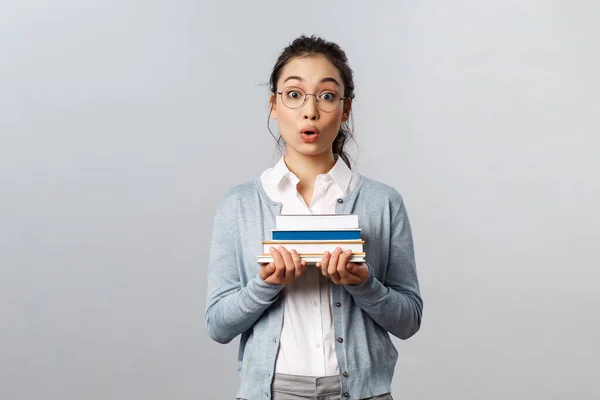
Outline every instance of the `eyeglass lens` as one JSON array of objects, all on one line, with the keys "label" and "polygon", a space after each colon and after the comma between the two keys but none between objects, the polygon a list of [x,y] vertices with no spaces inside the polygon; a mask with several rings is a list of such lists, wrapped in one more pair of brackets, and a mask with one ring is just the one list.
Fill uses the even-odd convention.
[{"label": "eyeglass lens", "polygon": [[[284,105],[292,109],[298,108],[304,105],[306,101],[307,95],[303,89],[296,87],[288,87],[283,89],[281,94]],[[325,112],[334,112],[339,106],[341,98],[336,92],[330,91],[322,91],[321,93],[315,94],[318,108]]]}]

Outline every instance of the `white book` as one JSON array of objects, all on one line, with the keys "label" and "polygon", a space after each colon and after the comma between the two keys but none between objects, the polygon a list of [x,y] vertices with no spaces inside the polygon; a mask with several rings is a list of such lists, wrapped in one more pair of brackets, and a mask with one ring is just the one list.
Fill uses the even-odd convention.
[{"label": "white book", "polygon": [[[299,254],[300,258],[305,261],[309,264],[314,264],[321,261],[323,254]],[[353,253],[348,261],[349,262],[360,263],[365,262],[365,253],[363,252],[361,253]],[[273,261],[273,259],[270,254],[264,254],[257,257],[257,263],[269,263]]]},{"label": "white book", "polygon": [[351,229],[355,229],[359,228],[358,214],[280,214],[276,216],[276,230],[304,230]]},{"label": "white book", "polygon": [[327,251],[332,252],[339,246],[344,251],[349,249],[355,252],[363,252],[363,248],[364,240],[341,240],[339,241],[263,241],[263,253],[270,254],[270,247],[272,246],[276,248],[281,245],[289,251],[294,249],[299,253],[323,253]]}]

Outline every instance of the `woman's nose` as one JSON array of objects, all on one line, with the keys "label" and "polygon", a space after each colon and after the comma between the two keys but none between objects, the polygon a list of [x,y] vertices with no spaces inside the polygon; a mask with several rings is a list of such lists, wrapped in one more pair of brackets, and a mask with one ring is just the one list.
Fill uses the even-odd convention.
[{"label": "woman's nose", "polygon": [[303,115],[304,119],[316,120],[319,116],[318,108],[316,104],[316,98],[311,100],[310,96],[309,96],[302,110],[303,110]]}]

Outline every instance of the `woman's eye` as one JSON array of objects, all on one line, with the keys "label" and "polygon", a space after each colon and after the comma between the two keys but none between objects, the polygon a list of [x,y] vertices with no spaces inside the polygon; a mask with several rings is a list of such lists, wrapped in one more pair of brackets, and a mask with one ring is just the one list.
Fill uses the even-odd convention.
[{"label": "woman's eye", "polygon": [[295,91],[292,91],[288,92],[288,97],[295,99],[300,98],[301,96],[299,92]]},{"label": "woman's eye", "polygon": [[325,92],[320,95],[320,98],[324,100],[325,101],[335,101],[337,97],[337,94],[333,92]]}]

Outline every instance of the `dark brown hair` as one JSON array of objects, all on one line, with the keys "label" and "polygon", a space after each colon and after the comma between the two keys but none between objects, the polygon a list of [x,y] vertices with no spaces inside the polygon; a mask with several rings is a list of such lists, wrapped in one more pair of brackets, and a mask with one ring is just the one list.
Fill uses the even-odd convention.
[{"label": "dark brown hair", "polygon": [[[302,35],[296,39],[282,51],[274,66],[270,77],[269,84],[272,94],[276,95],[277,87],[276,87],[282,68],[292,59],[296,57],[302,57],[312,55],[322,55],[337,68],[341,75],[344,86],[344,96],[353,100],[355,87],[353,77],[353,72],[349,65],[345,52],[337,44],[313,35],[309,37]],[[353,134],[353,130],[348,121],[342,123],[332,146],[334,154],[338,154],[347,165],[351,169],[350,159],[344,148],[349,139],[354,139]],[[270,130],[268,118],[267,125],[271,134],[275,137]],[[279,144],[280,137],[276,142]]]}]

